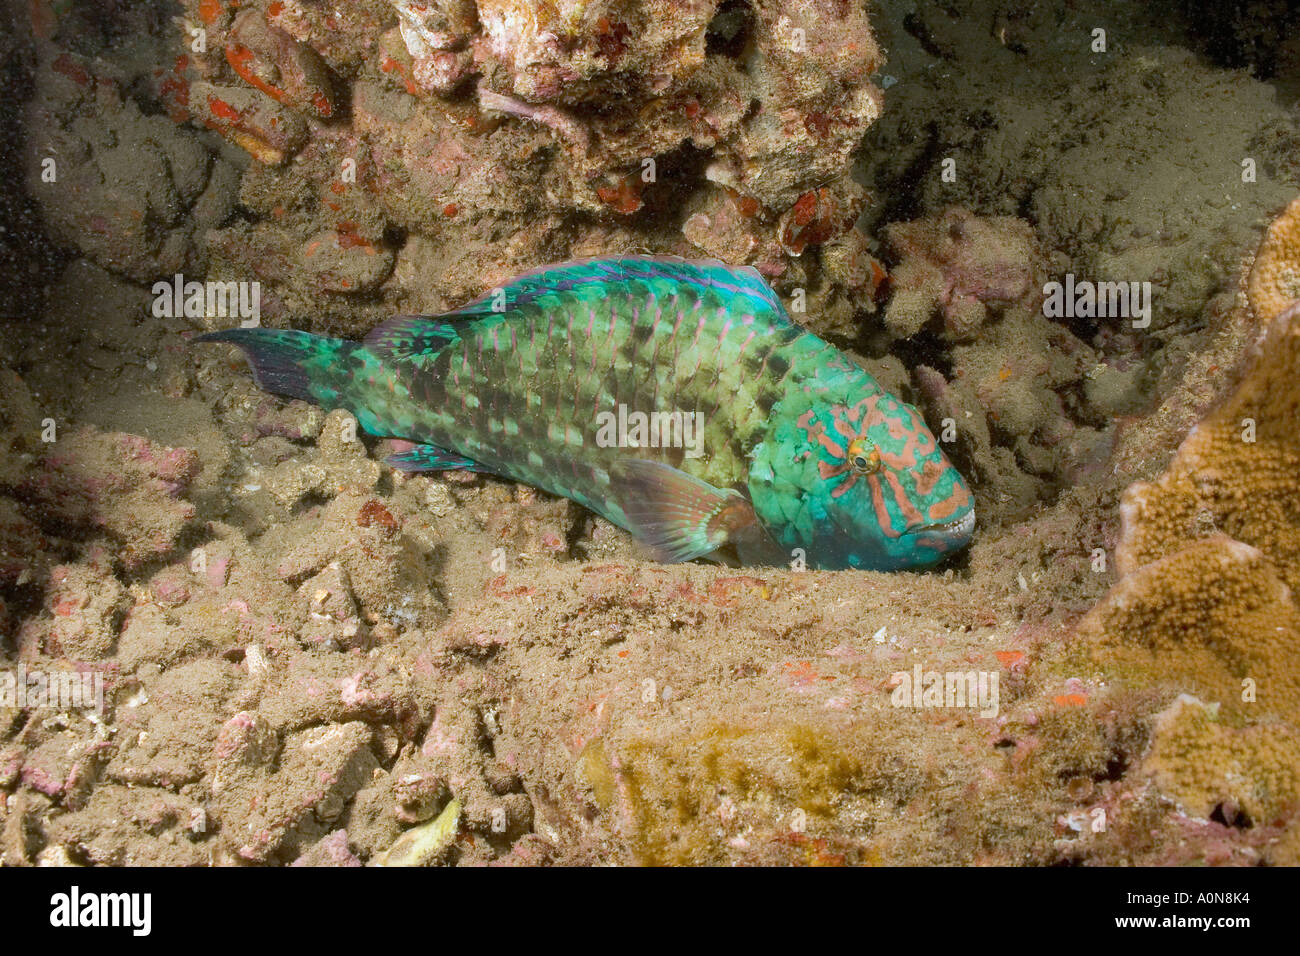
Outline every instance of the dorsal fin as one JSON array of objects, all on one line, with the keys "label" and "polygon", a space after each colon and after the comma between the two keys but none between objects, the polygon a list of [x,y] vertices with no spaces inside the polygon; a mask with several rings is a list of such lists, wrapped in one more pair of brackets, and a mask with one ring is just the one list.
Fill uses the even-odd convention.
[{"label": "dorsal fin", "polygon": [[680,257],[642,255],[578,259],[540,267],[520,274],[501,287],[490,290],[458,309],[437,316],[397,315],[370,331],[363,343],[377,353],[423,365],[461,337],[456,327],[460,322],[501,315],[530,303],[563,305],[565,299],[605,298],[610,286],[632,281],[645,282],[655,293],[671,296],[687,286],[700,292],[712,290],[726,297],[738,298],[755,314],[764,314],[793,325],[780,300],[762,275],[752,267],[734,267],[717,260],[688,260]]},{"label": "dorsal fin", "polygon": [[755,313],[770,313],[790,321],[780,300],[760,273],[752,267],[734,267],[715,259],[689,260],[680,257],[639,255],[579,259],[545,266],[523,273],[501,287],[486,292],[466,305],[447,314],[446,318],[479,317],[497,314],[552,296],[602,297],[609,285],[639,280],[670,294],[679,286],[689,286],[701,290],[713,289],[725,296],[741,296]]}]

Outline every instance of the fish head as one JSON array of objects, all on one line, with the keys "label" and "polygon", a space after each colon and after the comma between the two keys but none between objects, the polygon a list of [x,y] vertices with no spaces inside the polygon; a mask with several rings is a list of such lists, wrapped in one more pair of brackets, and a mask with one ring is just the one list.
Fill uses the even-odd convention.
[{"label": "fish head", "polygon": [[931,566],[970,542],[975,522],[973,499],[965,480],[949,461],[916,409],[886,393],[863,372],[867,385],[829,390],[808,389],[796,402],[777,404],[767,434],[752,455],[747,487],[759,521],[784,550],[803,549],[808,566],[823,569],[895,570]]}]

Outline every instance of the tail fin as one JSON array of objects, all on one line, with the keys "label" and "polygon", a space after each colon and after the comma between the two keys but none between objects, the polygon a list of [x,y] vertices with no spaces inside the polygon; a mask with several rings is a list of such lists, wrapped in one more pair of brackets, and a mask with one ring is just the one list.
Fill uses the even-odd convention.
[{"label": "tail fin", "polygon": [[267,391],[329,407],[338,407],[350,383],[355,364],[349,360],[362,346],[358,343],[298,331],[255,328],[237,328],[200,335],[194,342],[228,342],[241,348],[250,364],[257,384]]}]

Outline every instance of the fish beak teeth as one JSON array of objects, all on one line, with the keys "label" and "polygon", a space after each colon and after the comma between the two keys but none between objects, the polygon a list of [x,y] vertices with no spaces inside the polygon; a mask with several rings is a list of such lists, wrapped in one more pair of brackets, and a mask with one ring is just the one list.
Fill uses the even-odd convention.
[{"label": "fish beak teeth", "polygon": [[961,517],[949,522],[929,525],[916,529],[916,533],[927,532],[932,533],[936,532],[955,537],[965,537],[970,535],[974,530],[976,518],[974,508]]}]

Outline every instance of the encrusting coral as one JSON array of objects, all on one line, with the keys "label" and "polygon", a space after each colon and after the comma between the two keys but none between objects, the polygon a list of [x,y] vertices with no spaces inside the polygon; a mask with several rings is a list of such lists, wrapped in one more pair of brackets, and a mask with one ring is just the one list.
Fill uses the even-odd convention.
[{"label": "encrusting coral", "polygon": [[1138,682],[1175,681],[1223,704],[1225,715],[1239,719],[1267,716],[1297,720],[1300,707],[1300,612],[1273,564],[1261,551],[1221,534],[1190,542],[1171,555],[1145,565],[1124,576],[1105,599],[1081,622],[1076,636],[1116,679]]},{"label": "encrusting coral", "polygon": [[1228,823],[1244,827],[1267,823],[1295,812],[1300,783],[1300,737],[1294,728],[1273,724],[1234,729],[1218,721],[1218,708],[1184,694],[1156,717],[1153,746],[1143,765],[1163,790],[1176,796],[1190,815],[1206,819],[1218,812]]},{"label": "encrusting coral", "polygon": [[1300,298],[1300,199],[1295,199],[1271,225],[1254,259],[1247,279],[1247,296],[1252,311],[1259,321],[1264,322],[1284,311]]},{"label": "encrusting coral", "polygon": [[937,218],[890,224],[886,229],[889,244],[902,259],[891,276],[897,288],[885,316],[885,323],[903,336],[917,333],[936,311],[942,310],[946,333],[957,341],[971,340],[988,318],[987,302],[1010,303],[1025,297],[1035,288],[1036,264],[1040,257],[1031,227],[1025,221],[1009,217],[979,218],[960,207],[951,207]]},{"label": "encrusting coral", "polygon": [[1294,426],[1300,415],[1300,393],[1293,387],[1300,364],[1300,307],[1295,301],[1300,292],[1300,240],[1300,203],[1297,199],[1268,230],[1248,279],[1248,298],[1260,331],[1247,372],[1234,393],[1190,432],[1165,474],[1154,483],[1137,483],[1127,490],[1123,504],[1124,531],[1117,555],[1123,573],[1175,552],[1190,539],[1219,532],[1264,551],[1290,587],[1300,586],[1300,515],[1295,508],[1300,496],[1300,438]]},{"label": "encrusting coral", "polygon": [[1300,264],[1300,199],[1269,227],[1248,277],[1246,296],[1260,330],[1242,379],[1221,404],[1192,429],[1161,478],[1129,486],[1122,499],[1122,531],[1116,554],[1121,581],[1078,625],[1074,650],[1123,684],[1193,687],[1204,701],[1180,699],[1155,720],[1151,747],[1142,769],[1190,814],[1205,818],[1218,807],[1238,808],[1255,820],[1282,818],[1300,806],[1300,733],[1300,613],[1293,590],[1300,582],[1300,439],[1295,428],[1300,402],[1294,383],[1300,371],[1300,302],[1295,302]]}]

